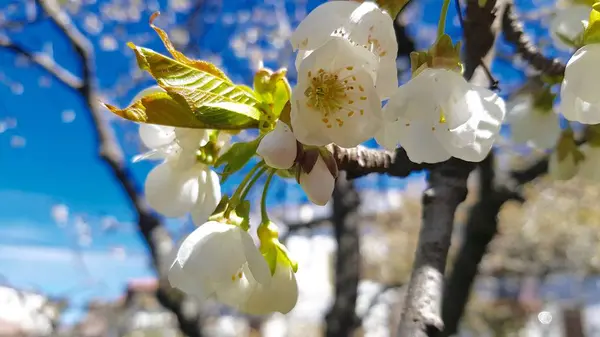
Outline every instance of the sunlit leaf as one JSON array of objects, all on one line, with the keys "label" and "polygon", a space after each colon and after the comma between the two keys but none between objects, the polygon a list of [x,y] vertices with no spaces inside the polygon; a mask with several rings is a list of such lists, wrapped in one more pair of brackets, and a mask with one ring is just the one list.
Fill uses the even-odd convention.
[{"label": "sunlit leaf", "polygon": [[174,59],[182,63],[190,66],[199,70],[209,73],[226,81],[231,82],[231,80],[221,70],[211,63],[206,61],[198,60],[194,60],[189,58],[182,53],[176,50],[169,38],[167,33],[163,30],[153,24],[155,20],[160,14],[160,12],[155,12],[150,18],[150,25],[156,32],[159,36],[168,51],[170,52]]}]

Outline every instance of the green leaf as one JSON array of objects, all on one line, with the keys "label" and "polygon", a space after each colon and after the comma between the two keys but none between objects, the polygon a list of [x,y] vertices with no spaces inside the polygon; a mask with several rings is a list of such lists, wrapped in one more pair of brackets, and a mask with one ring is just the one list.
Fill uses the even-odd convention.
[{"label": "green leaf", "polygon": [[600,6],[594,5],[593,9],[591,10],[588,25],[583,34],[583,43],[584,45],[596,43],[600,43]]},{"label": "green leaf", "polygon": [[199,70],[207,72],[216,76],[226,81],[231,82],[231,80],[218,68],[213,64],[209,62],[200,60],[194,60],[189,58],[182,53],[176,50],[169,38],[167,33],[163,30],[153,24],[155,20],[160,14],[160,12],[154,12],[150,18],[150,25],[155,31],[159,36],[165,47],[170,53],[174,59],[182,63],[186,64]]},{"label": "green leaf", "polygon": [[137,122],[178,127],[199,128],[207,128],[208,126],[196,118],[194,114],[185,102],[172,96],[165,92],[157,92],[141,98],[125,109],[120,109],[114,106],[108,104],[104,104],[106,108],[115,114],[125,119]]},{"label": "green leaf", "polygon": [[242,142],[233,144],[231,148],[216,160],[215,167],[225,164],[222,175],[222,183],[232,174],[242,168],[256,153],[256,151],[262,137],[259,137],[254,140],[249,142]]},{"label": "green leaf", "polygon": [[148,71],[161,87],[170,92],[174,89],[184,89],[195,92],[199,96],[204,96],[195,102],[197,109],[199,104],[210,103],[228,102],[239,103],[255,106],[258,102],[255,96],[250,93],[247,89],[230,82],[205,71],[190,66],[151,50],[143,47],[136,46],[130,43],[128,46],[134,50],[139,67],[144,70]]},{"label": "green leaf", "polygon": [[[259,102],[255,94],[248,87],[235,85],[228,80],[214,74],[214,70],[207,71],[175,60],[149,49],[128,44],[134,51],[140,68],[149,72],[156,80],[159,85],[169,93],[171,97],[180,103],[188,106],[193,116],[200,122],[181,125],[182,121],[178,120],[166,125],[195,128],[201,127],[224,130],[236,130],[257,127],[262,113],[258,110]],[[189,123],[189,117],[184,119]]]}]

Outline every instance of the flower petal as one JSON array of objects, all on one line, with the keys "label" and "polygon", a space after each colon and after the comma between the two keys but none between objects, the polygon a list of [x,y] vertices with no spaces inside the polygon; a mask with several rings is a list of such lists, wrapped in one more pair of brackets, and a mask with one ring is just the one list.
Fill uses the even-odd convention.
[{"label": "flower petal", "polygon": [[326,205],[332,195],[335,184],[335,180],[320,155],[310,173],[301,172],[299,179],[300,184],[310,201],[317,205],[322,206]]},{"label": "flower petal", "polygon": [[145,192],[147,201],[150,206],[158,212],[168,217],[179,217],[184,215],[189,212],[198,199],[199,195],[200,182],[198,178],[200,173],[199,169],[193,169],[185,171],[174,170],[172,165],[168,160],[158,165],[149,172],[145,182]]},{"label": "flower petal", "polygon": [[499,132],[505,116],[506,110],[504,100],[495,93],[483,87],[474,86],[473,89],[480,97],[483,108],[473,112],[469,123],[473,123],[475,131],[475,141],[467,146],[461,147],[451,147],[450,144],[442,143],[450,154],[454,157],[467,161],[476,162],[480,162],[488,155]]},{"label": "flower petal", "polygon": [[174,142],[176,136],[173,127],[163,126],[151,124],[139,124],[139,135],[142,142],[147,148],[151,149],[155,149],[167,146]]},{"label": "flower petal", "polygon": [[198,226],[207,221],[214,211],[221,199],[221,190],[220,181],[217,173],[208,167],[206,167],[201,173],[201,182],[203,182],[200,187],[202,190],[202,196],[198,201],[196,205],[192,208],[191,213],[193,223]]},{"label": "flower petal", "polygon": [[267,286],[258,286],[252,293],[247,300],[239,309],[245,313],[255,315],[265,315],[277,311],[286,314],[294,308],[298,299],[298,287],[295,275],[290,266],[278,261],[271,283]]},{"label": "flower petal", "polygon": [[[396,143],[399,143],[406,152],[410,160],[415,163],[436,163],[448,160],[451,156],[440,143],[431,128],[428,124],[418,120],[409,121],[402,119],[398,119],[398,121],[391,124],[386,125],[388,137],[396,139]],[[391,144],[392,140],[388,140],[388,144]]]},{"label": "flower petal", "polygon": [[544,149],[549,149],[556,145],[561,133],[558,117],[554,111],[542,111],[533,107],[533,97],[530,95],[523,95],[520,97],[516,97],[511,103],[506,119],[510,125],[511,137],[515,143],[525,143],[537,148]]},{"label": "flower petal", "polygon": [[178,144],[184,149],[197,150],[198,148],[207,144],[209,140],[209,135],[207,131],[203,129],[176,128],[175,128],[175,132],[177,139]]},{"label": "flower petal", "polygon": [[268,166],[278,169],[289,169],[295,162],[297,154],[297,141],[288,125],[278,120],[273,131],[265,135],[261,141],[257,149],[257,154],[263,158]]},{"label": "flower petal", "polygon": [[382,60],[379,68],[377,73],[376,88],[381,100],[387,99],[392,96],[398,86],[398,71],[397,65],[395,59],[391,61]]},{"label": "flower petal", "polygon": [[352,12],[360,4],[352,1],[330,1],[324,3],[313,10],[302,20],[296,29],[291,35],[290,40],[294,51],[299,49],[306,50],[315,49],[327,42],[332,32],[343,26]]},{"label": "flower petal", "polygon": [[214,288],[210,280],[208,280],[202,269],[184,270],[180,263],[176,259],[172,264],[168,274],[168,279],[171,286],[197,298],[200,301],[204,300],[211,296],[214,292]]},{"label": "flower petal", "polygon": [[[350,148],[358,145],[374,137],[377,131],[380,129],[383,122],[382,117],[382,112],[380,99],[374,86],[370,85],[363,85],[363,91],[349,93],[347,98],[354,102],[347,105],[347,110],[334,115],[336,121],[331,129],[329,129],[330,140],[341,147]],[[363,71],[357,71],[354,76],[357,78],[357,83],[368,83],[369,75]]]},{"label": "flower petal", "polygon": [[263,285],[268,285],[271,280],[271,275],[270,270],[267,263],[257,247],[256,246],[251,236],[243,230],[239,232],[239,239],[241,243],[243,251],[247,259],[249,269],[252,274],[253,278],[259,283]]}]

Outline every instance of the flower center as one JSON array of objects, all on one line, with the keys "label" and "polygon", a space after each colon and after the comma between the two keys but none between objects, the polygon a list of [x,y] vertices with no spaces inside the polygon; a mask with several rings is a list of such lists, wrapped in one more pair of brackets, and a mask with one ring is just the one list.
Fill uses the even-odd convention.
[{"label": "flower center", "polygon": [[232,282],[235,282],[242,279],[244,275],[244,274],[241,267],[236,273],[232,274],[231,279]]},{"label": "flower center", "polygon": [[[310,70],[307,75],[310,84],[303,93],[307,98],[306,105],[308,108],[318,110],[322,115],[322,121],[328,128],[332,128],[334,124],[342,128],[345,117],[352,117],[358,110],[361,116],[365,113],[363,109],[356,109],[355,102],[352,98],[359,92],[364,92],[364,88],[358,84],[356,76],[350,73],[353,69],[352,65],[332,72],[319,69],[315,75]],[[359,96],[359,100],[366,100],[367,96]],[[343,72],[347,72],[346,76],[341,76]]]}]

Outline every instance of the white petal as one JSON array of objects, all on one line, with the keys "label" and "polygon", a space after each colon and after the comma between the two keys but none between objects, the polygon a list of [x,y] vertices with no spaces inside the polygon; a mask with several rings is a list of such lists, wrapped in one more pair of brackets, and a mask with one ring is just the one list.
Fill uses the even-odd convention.
[{"label": "white petal", "polygon": [[173,127],[163,126],[151,124],[139,124],[139,135],[141,140],[146,147],[150,149],[154,149],[166,146],[174,142],[175,138],[175,133]]},{"label": "white petal", "polygon": [[199,300],[204,300],[211,296],[214,292],[214,288],[210,280],[206,276],[204,272],[200,269],[196,269],[184,270],[180,263],[176,259],[172,264],[168,274],[168,279],[171,286],[197,298]]},{"label": "white petal", "polygon": [[[440,143],[429,125],[423,122],[416,120],[410,122],[400,118],[398,121],[388,125],[386,133],[388,133],[390,138],[395,138],[397,142],[403,147],[411,161],[415,163],[436,163],[448,160],[451,156]],[[387,141],[391,144],[391,140]]]},{"label": "white petal", "polygon": [[167,161],[158,165],[149,172],[145,182],[145,192],[147,201],[150,206],[158,212],[168,217],[179,217],[184,215],[189,212],[198,199],[200,184],[198,177],[201,171],[194,169],[184,171],[174,170],[172,165]]},{"label": "white petal", "polygon": [[561,99],[559,109],[563,115],[568,120],[591,125],[600,123],[600,102],[593,103],[587,102],[578,97],[577,94],[570,91],[564,91],[561,94]]},{"label": "white petal", "polygon": [[[372,85],[364,85],[364,91],[357,92],[348,95],[348,99],[354,100],[353,104],[347,106],[350,111],[342,111],[334,116],[336,120],[329,132],[329,136],[330,140],[341,147],[349,148],[354,147],[374,137],[376,133],[380,128],[383,122],[382,115],[381,103],[376,91]],[[357,71],[355,74],[358,83],[363,83],[368,82],[369,76],[365,71]],[[322,121],[319,121],[322,126]]]},{"label": "white petal", "polygon": [[294,164],[297,154],[297,141],[288,125],[283,122],[278,121],[273,131],[265,135],[261,141],[257,149],[257,154],[263,158],[268,166],[278,169],[289,169]]},{"label": "white petal", "polygon": [[556,47],[562,50],[571,51],[572,47],[566,44],[558,37],[559,33],[564,36],[572,40],[576,38],[581,33],[582,33],[585,27],[583,21],[587,22],[589,18],[591,7],[584,5],[570,5],[569,7],[558,11],[556,16],[551,20],[549,32],[552,39]]},{"label": "white petal", "polygon": [[360,4],[352,1],[330,1],[322,4],[309,13],[298,26],[291,36],[290,40],[294,50],[303,49],[301,50],[315,49],[325,43],[329,38],[333,31],[343,26],[351,14]]},{"label": "white petal", "polygon": [[568,82],[570,89],[585,101],[593,101],[598,98],[597,91],[594,85],[596,84],[597,79],[600,74],[600,70],[597,66],[597,61],[600,57],[600,44],[589,44],[577,50],[567,63],[565,73],[564,82]]},{"label": "white petal", "polygon": [[527,95],[517,98],[510,103],[511,107],[506,118],[510,125],[512,140],[516,143],[525,143],[537,148],[544,149],[549,149],[555,146],[560,136],[561,131],[558,118],[554,111],[543,112],[533,107],[533,100],[531,95]]},{"label": "white petal", "polygon": [[398,72],[396,63],[395,59],[391,61],[382,61],[378,70],[376,84],[377,92],[382,100],[386,99],[392,96],[398,86]]},{"label": "white petal", "polygon": [[300,86],[296,86],[292,91],[291,118],[291,124],[293,128],[294,137],[304,145],[323,146],[330,144],[331,142],[326,131],[324,131],[325,127],[321,122],[322,117],[320,112],[307,107],[307,101],[302,91]]},{"label": "white petal", "polygon": [[198,226],[204,223],[211,216],[221,199],[221,190],[219,177],[216,172],[207,167],[201,173],[202,175],[200,187],[202,191],[202,198],[198,200],[197,204],[192,208],[191,213],[193,223]]},{"label": "white petal", "polygon": [[209,135],[207,131],[203,129],[176,128],[175,128],[175,132],[178,144],[184,149],[197,150],[198,148],[207,144],[209,140]]},{"label": "white petal", "polygon": [[295,61],[295,65],[297,72],[300,68],[300,65],[304,59],[310,55],[313,51],[314,50],[301,50],[299,51],[298,52]]},{"label": "white petal", "polygon": [[290,266],[283,263],[278,262],[271,282],[268,287],[260,286],[255,289],[244,305],[240,307],[240,311],[248,314],[257,315],[265,315],[277,311],[286,314],[294,308],[298,299],[298,286],[296,280],[295,275]]},{"label": "white petal", "polygon": [[469,123],[473,123],[475,131],[475,142],[461,148],[456,147],[452,148],[448,147],[446,143],[441,144],[446,146],[446,150],[454,157],[467,161],[476,162],[482,161],[490,151],[498,135],[506,113],[505,101],[495,93],[483,87],[474,86],[473,89],[479,96],[483,105],[483,109],[479,110],[478,112],[474,112]]},{"label": "white petal", "polygon": [[270,270],[263,256],[258,249],[255,244],[253,239],[248,233],[244,231],[239,231],[240,239],[243,251],[247,259],[248,267],[251,273],[253,278],[259,283],[266,286],[270,283],[271,279],[271,275]]},{"label": "white petal", "polygon": [[227,282],[223,282],[216,285],[216,297],[218,301],[235,309],[239,310],[247,301],[250,296],[255,292],[257,287],[259,287],[259,283],[254,280],[252,274],[249,269],[248,264],[244,264],[239,273],[237,274],[242,276],[234,280],[230,280]]},{"label": "white petal", "polygon": [[300,175],[299,182],[310,201],[319,206],[324,206],[330,200],[335,184],[335,180],[321,157],[319,156],[313,168],[309,174],[302,172]]},{"label": "white petal", "polygon": [[152,86],[148,88],[142,90],[137,94],[134,97],[130,103],[130,105],[139,100],[145,96],[155,93],[160,92],[166,92],[165,90],[160,87],[161,86],[155,85],[157,86]]},{"label": "white petal", "polygon": [[349,38],[361,45],[365,45],[380,58],[380,65],[377,76],[377,81],[376,85],[379,96],[383,99],[389,98],[398,85],[396,60],[398,48],[397,41],[392,19],[390,15],[384,12],[373,2],[363,2],[351,15],[349,24],[346,29],[350,32]]},{"label": "white petal", "polygon": [[249,236],[247,232],[236,226],[226,224],[218,223],[221,226],[215,226],[213,220],[198,227],[195,231],[202,229],[208,224],[212,224],[211,228],[204,230],[214,232],[209,239],[205,241],[197,254],[199,260],[195,263],[201,263],[203,268],[209,271],[210,276],[214,284],[227,284],[237,282],[233,277],[240,272],[242,268],[247,262],[247,258],[244,252],[243,242],[241,241],[242,235]]},{"label": "white petal", "polygon": [[585,159],[580,163],[578,173],[579,176],[584,179],[595,183],[600,182],[600,148],[584,144],[579,148],[585,157]]},{"label": "white petal", "polygon": [[220,153],[221,155],[231,148],[232,144],[231,139],[232,139],[232,135],[226,132],[222,131],[218,134],[217,140],[217,144],[220,148]]}]

